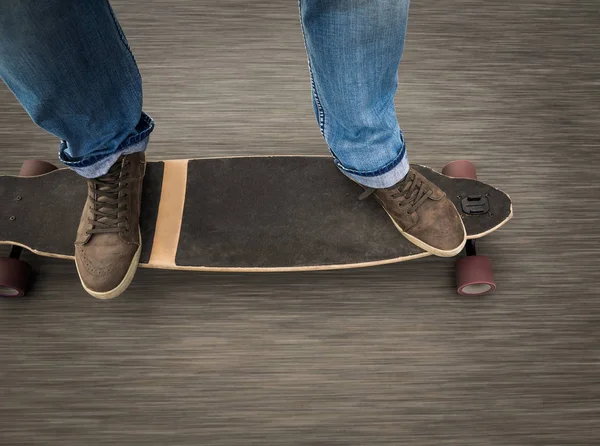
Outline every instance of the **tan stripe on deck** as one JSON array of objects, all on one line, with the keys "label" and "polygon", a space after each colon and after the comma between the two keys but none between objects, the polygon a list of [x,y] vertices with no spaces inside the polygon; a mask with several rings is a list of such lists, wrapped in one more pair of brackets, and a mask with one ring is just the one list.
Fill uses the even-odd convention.
[{"label": "tan stripe on deck", "polygon": [[172,160],[164,162],[164,171],[160,201],[152,249],[149,261],[147,266],[162,267],[171,267],[175,266],[175,261],[180,234],[185,198],[187,179],[188,160]]}]

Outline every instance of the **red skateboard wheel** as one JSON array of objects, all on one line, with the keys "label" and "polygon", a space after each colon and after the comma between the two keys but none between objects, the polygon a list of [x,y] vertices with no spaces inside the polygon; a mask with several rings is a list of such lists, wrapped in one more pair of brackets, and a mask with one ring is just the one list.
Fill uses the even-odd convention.
[{"label": "red skateboard wheel", "polygon": [[487,257],[474,255],[459,258],[456,263],[456,270],[457,290],[460,295],[467,296],[481,296],[492,292],[496,289],[491,260]]},{"label": "red skateboard wheel", "polygon": [[41,160],[27,160],[23,162],[19,175],[19,176],[24,177],[29,177],[41,175],[58,169],[55,165]]},{"label": "red skateboard wheel", "polygon": [[446,164],[442,170],[442,174],[451,177],[460,178],[464,178],[477,179],[477,176],[475,166],[471,161],[465,160],[457,160]]},{"label": "red skateboard wheel", "polygon": [[21,297],[25,295],[27,291],[32,270],[30,265],[26,262],[18,259],[10,258],[0,258],[0,297]]}]

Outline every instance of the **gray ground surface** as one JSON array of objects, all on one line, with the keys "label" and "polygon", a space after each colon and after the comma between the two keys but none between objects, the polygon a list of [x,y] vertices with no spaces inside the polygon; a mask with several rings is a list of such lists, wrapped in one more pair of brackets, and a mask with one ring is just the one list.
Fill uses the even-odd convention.
[{"label": "gray ground surface", "polygon": [[[596,445],[600,434],[599,320],[598,263],[600,232],[597,221],[599,200],[600,13],[596,2],[426,0],[413,2],[397,104],[412,161],[439,167],[451,159],[468,157],[478,164],[480,177],[511,193],[517,215],[507,227],[481,242],[481,252],[493,255],[499,289],[493,297],[461,300],[453,292],[453,260],[432,259],[370,269],[319,273],[251,275],[140,271],[128,294],[112,302],[99,302],[81,292],[73,263],[26,256],[41,271],[27,300],[0,300],[0,444],[5,445],[372,445]],[[157,121],[149,152],[150,159],[253,154],[321,154],[327,152],[312,113],[308,74],[295,1],[119,1],[113,2],[144,76],[145,108]],[[24,158],[56,159],[57,141],[34,126],[4,85],[0,89],[0,173],[15,174]]]}]

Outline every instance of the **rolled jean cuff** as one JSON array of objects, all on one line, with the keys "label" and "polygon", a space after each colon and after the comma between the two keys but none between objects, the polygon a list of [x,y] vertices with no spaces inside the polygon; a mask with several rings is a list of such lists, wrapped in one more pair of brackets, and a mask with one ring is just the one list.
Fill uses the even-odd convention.
[{"label": "rolled jean cuff", "polygon": [[364,173],[350,169],[345,168],[338,159],[334,155],[334,161],[336,165],[342,173],[354,181],[366,187],[379,189],[393,186],[403,179],[409,173],[410,165],[404,148],[399,155],[391,162],[382,168],[376,171]]},{"label": "rolled jean cuff", "polygon": [[96,178],[107,173],[110,168],[117,160],[120,156],[138,152],[142,152],[146,150],[149,136],[154,128],[154,122],[150,116],[143,112],[140,120],[136,127],[136,133],[131,135],[114,150],[106,149],[101,150],[83,158],[72,158],[66,153],[68,145],[66,141],[61,141],[59,152],[59,157],[60,161],[80,175],[87,178]]}]

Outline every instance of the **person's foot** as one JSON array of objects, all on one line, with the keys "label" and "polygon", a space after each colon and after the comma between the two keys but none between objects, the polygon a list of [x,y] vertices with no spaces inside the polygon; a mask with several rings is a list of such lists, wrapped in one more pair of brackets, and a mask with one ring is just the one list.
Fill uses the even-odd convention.
[{"label": "person's foot", "polygon": [[114,298],[124,292],[132,281],[138,266],[141,249],[141,241],[139,222],[142,182],[145,172],[145,154],[140,152],[120,157],[107,174],[95,179],[88,180],[88,196],[78,230],[75,246],[75,257],[77,270],[84,289],[93,296],[100,299]]},{"label": "person's foot", "polygon": [[373,194],[389,215],[400,232],[410,241],[417,246],[435,255],[446,257],[454,256],[461,252],[466,242],[466,231],[459,212],[451,201],[442,190],[411,167],[405,178],[392,187],[383,189],[367,189],[359,198],[364,199]]}]

